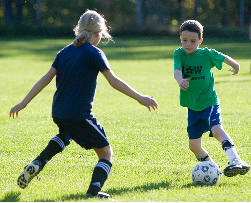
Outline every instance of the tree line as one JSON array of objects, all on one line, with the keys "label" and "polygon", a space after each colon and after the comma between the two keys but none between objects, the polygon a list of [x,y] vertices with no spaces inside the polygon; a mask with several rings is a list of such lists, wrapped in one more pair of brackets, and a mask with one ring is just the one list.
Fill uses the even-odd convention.
[{"label": "tree line", "polygon": [[23,29],[32,28],[38,30],[44,28],[55,30],[59,30],[72,29],[77,22],[81,14],[87,9],[94,9],[105,16],[108,25],[112,28],[112,32],[121,34],[126,33],[133,33],[142,32],[146,33],[167,32],[171,33],[176,31],[179,26],[184,20],[191,19],[195,19],[200,21],[205,26],[213,28],[226,28],[247,29],[250,23],[251,7],[251,0],[2,0],[0,6],[0,26],[3,29],[10,29],[15,30],[15,28]]}]

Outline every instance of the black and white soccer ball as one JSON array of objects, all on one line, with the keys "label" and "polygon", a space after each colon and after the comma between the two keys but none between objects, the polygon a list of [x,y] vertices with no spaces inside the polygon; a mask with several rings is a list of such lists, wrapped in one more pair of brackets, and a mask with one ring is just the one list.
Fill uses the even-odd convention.
[{"label": "black and white soccer ball", "polygon": [[214,185],[218,182],[220,178],[221,172],[218,166],[214,163],[210,161],[202,161],[204,162],[199,162],[194,168],[192,172],[192,179],[194,184],[199,185]]}]

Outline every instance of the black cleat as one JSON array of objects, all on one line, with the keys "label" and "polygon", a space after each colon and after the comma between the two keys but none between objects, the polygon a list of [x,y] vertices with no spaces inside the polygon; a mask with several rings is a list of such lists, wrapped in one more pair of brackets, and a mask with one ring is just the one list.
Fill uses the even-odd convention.
[{"label": "black cleat", "polygon": [[17,180],[17,185],[18,183],[19,187],[23,189],[27,187],[29,183],[41,170],[41,165],[42,165],[40,161],[36,160],[29,164],[24,168],[24,170],[19,176]]},{"label": "black cleat", "polygon": [[93,198],[104,199],[111,200],[110,197],[110,195],[106,193],[102,192],[98,192],[98,194],[94,196],[93,196],[90,194],[86,194],[86,199]]}]

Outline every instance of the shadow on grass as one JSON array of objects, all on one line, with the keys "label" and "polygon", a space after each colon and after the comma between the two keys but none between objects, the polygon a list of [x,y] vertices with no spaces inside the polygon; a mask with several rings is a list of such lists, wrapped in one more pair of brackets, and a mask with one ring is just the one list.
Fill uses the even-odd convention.
[{"label": "shadow on grass", "polygon": [[194,188],[192,187],[196,188],[200,188],[211,187],[216,187],[220,185],[207,185],[199,184],[189,183],[185,185],[184,185],[180,188],[184,189],[182,188]]},{"label": "shadow on grass", "polygon": [[171,182],[163,182],[159,183],[152,183],[145,185],[138,186],[130,188],[111,189],[106,191],[107,193],[116,195],[120,195],[130,192],[135,191],[144,192],[152,190],[160,190],[158,189],[163,188],[168,189],[170,186]]},{"label": "shadow on grass", "polygon": [[237,184],[233,183],[225,183],[227,182],[219,183],[219,182],[215,185],[208,185],[198,184],[190,183],[186,184],[181,187],[182,189],[185,188],[189,188],[187,189],[192,188],[205,188],[209,187],[207,188],[216,187],[220,188],[223,187],[230,186],[234,186]]},{"label": "shadow on grass", "polygon": [[[140,37],[125,38],[121,37],[114,43],[110,42],[109,44],[105,45],[100,43],[98,47],[102,49],[105,53],[109,61],[110,60],[147,60],[168,59],[172,59],[174,50],[181,46],[179,39],[175,37],[163,37],[159,38],[153,37]],[[55,57],[58,51],[59,51],[65,46],[72,42],[73,39],[39,39],[27,38],[23,39],[4,40],[0,40],[2,47],[4,47],[0,53],[0,58],[21,55],[35,55],[46,61],[52,61]],[[238,43],[234,41],[224,40],[218,40],[216,44],[214,39],[208,41],[208,42],[202,45],[201,48],[206,47],[215,49],[221,52],[230,56],[235,59],[249,59],[250,55],[251,47],[247,41],[239,41]],[[144,47],[148,47],[148,49],[144,49]]]},{"label": "shadow on grass", "polygon": [[5,198],[0,199],[0,202],[18,202],[19,201],[19,197],[21,193],[22,192],[7,192],[4,197]]},{"label": "shadow on grass", "polygon": [[[158,190],[162,188],[169,189],[170,187],[171,182],[162,182],[160,183],[153,183],[145,185],[138,186],[129,188],[111,189],[104,191],[110,194],[112,195],[110,196],[117,195],[121,195],[135,191],[138,192],[142,193],[153,190]],[[85,198],[86,193],[82,192],[81,193],[64,195],[65,196],[58,196],[58,198],[54,199],[45,199],[47,198],[41,199],[36,199],[35,202],[48,202],[67,201],[65,202],[74,201],[83,201]],[[20,201],[19,195],[20,197],[21,193],[22,192],[9,192],[5,194],[4,198],[0,199],[0,202],[16,202]],[[184,185],[180,188],[202,187],[224,187],[230,184],[224,183],[223,183],[211,186],[201,185],[194,185],[193,183],[189,183],[189,184]]]},{"label": "shadow on grass", "polygon": [[[109,44],[105,45],[101,43],[98,47],[102,49],[105,53],[109,61],[110,60],[144,60],[163,59],[172,58],[174,50],[179,47],[179,40],[167,39],[162,38],[158,40],[154,38],[127,38],[125,39],[120,39],[115,43],[110,42]],[[53,61],[56,56],[57,52],[70,43],[72,42],[68,39],[62,40],[58,39],[30,39],[28,38],[24,41],[20,40],[8,41],[0,41],[4,49],[0,51],[0,58],[14,57],[21,55],[34,55],[45,61]],[[174,46],[175,44],[176,48],[169,49],[168,46]],[[146,47],[155,47],[154,49],[147,49],[143,49]],[[155,48],[157,47],[161,49]]]},{"label": "shadow on grass", "polygon": [[[159,190],[160,188],[164,188],[168,189],[171,183],[172,182],[162,182],[160,183],[153,183],[145,185],[138,186],[130,188],[111,189],[104,191],[105,192],[112,195],[121,195],[123,194],[133,192],[131,191],[145,192],[153,190]],[[67,201],[65,202],[72,201],[80,201],[84,199],[85,199],[85,194],[87,193],[79,193],[75,194],[72,194],[66,195],[59,197],[60,199],[60,201]],[[55,199],[56,200],[49,199],[37,199],[36,202],[54,202],[59,200]]]},{"label": "shadow on grass", "polygon": [[233,81],[229,80],[230,81],[223,80],[221,81],[215,81],[215,84],[225,83],[223,84],[228,83],[234,84],[234,83],[238,84],[245,83],[250,83],[250,80],[237,80]]}]

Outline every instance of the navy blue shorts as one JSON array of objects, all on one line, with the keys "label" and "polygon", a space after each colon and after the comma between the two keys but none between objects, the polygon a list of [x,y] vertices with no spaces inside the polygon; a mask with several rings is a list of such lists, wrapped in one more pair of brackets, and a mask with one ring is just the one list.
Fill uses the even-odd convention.
[{"label": "navy blue shorts", "polygon": [[84,120],[60,119],[62,118],[53,118],[54,122],[58,125],[59,129],[59,134],[56,136],[58,136],[64,141],[65,145],[69,144],[72,139],[82,147],[86,149],[98,148],[102,148],[107,146],[110,145],[103,127],[101,125],[97,120],[96,118],[92,118]]},{"label": "navy blue shorts", "polygon": [[211,106],[201,111],[194,111],[190,109],[188,109],[188,125],[187,130],[189,138],[190,139],[197,139],[201,137],[203,133],[204,133],[211,130],[212,127],[219,124],[222,124],[221,111],[221,109],[219,105],[215,105],[217,106]]}]

